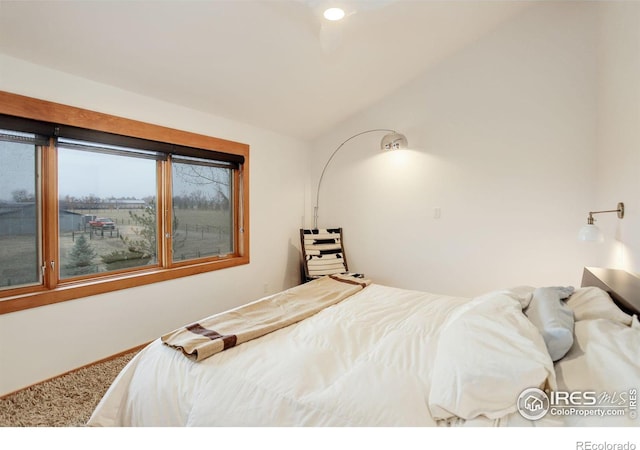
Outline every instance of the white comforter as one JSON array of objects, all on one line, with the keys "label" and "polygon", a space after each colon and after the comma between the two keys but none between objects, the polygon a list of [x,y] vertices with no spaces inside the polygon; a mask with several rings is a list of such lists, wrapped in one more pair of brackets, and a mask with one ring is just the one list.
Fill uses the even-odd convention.
[{"label": "white comforter", "polygon": [[[604,319],[593,319],[575,322],[575,342],[568,354],[556,364],[556,372],[558,380],[558,388],[563,391],[575,393],[578,397],[572,414],[557,416],[553,419],[569,426],[627,426],[636,427],[640,426],[640,367],[640,323],[635,315],[630,326],[615,321]],[[596,398],[596,405],[590,405],[591,399],[582,397],[589,393]]]},{"label": "white comforter", "polygon": [[91,417],[89,425],[118,426],[432,426],[460,422],[461,418],[473,424],[523,423],[515,409],[518,394],[526,387],[556,386],[553,365],[539,333],[523,314],[516,296],[504,290],[472,300],[405,290],[373,284],[361,292],[301,322],[223,352],[200,362],[195,362],[157,340],[141,351],[119,375]]}]

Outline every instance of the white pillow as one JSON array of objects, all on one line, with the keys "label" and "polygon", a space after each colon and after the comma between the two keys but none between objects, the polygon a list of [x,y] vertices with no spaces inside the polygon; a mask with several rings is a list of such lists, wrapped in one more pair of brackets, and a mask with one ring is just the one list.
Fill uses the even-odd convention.
[{"label": "white pillow", "polygon": [[607,293],[599,287],[584,287],[576,289],[565,303],[574,311],[575,321],[597,319],[607,319],[627,325],[631,325],[632,317],[620,310]]}]

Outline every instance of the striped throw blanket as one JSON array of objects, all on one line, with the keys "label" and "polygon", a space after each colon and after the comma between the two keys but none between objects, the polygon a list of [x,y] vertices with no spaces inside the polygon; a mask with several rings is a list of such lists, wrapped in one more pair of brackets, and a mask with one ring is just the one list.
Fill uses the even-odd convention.
[{"label": "striped throw blanket", "polygon": [[333,275],[320,278],[237,308],[211,316],[200,321],[180,328],[161,337],[163,343],[181,351],[189,358],[200,361],[227,349],[298,322],[315,314],[327,307],[335,304],[362,290],[371,283],[368,279],[358,278],[347,275]]}]

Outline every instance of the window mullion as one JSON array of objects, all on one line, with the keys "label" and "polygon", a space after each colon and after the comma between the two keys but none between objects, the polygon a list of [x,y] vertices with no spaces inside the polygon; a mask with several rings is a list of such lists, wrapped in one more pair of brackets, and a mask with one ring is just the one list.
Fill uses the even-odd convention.
[{"label": "window mullion", "polygon": [[55,288],[59,283],[58,266],[59,256],[58,235],[58,188],[57,151],[55,139],[51,138],[48,146],[42,147],[42,175],[41,186],[42,200],[41,204],[42,218],[42,234],[44,274],[44,286],[50,289]]},{"label": "window mullion", "polygon": [[169,156],[166,160],[158,161],[158,206],[157,210],[158,216],[158,261],[161,267],[170,267],[172,258],[172,235],[171,210],[172,206],[171,197],[171,157]]}]

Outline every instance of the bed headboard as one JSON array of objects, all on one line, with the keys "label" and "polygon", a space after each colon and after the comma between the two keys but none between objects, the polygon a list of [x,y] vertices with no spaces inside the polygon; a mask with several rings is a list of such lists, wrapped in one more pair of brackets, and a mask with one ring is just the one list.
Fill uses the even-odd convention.
[{"label": "bed headboard", "polygon": [[581,283],[582,287],[595,286],[605,290],[622,310],[629,314],[635,314],[640,315],[640,277],[623,270],[591,267],[585,267]]}]

